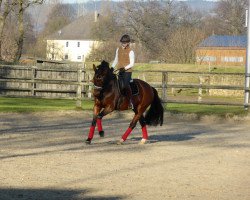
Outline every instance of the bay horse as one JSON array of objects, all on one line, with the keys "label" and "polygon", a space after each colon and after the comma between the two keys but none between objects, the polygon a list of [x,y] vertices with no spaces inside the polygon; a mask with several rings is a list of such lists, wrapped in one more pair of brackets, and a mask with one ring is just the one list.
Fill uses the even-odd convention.
[{"label": "bay horse", "polygon": [[[103,60],[99,66],[93,65],[94,72],[93,84],[94,82],[94,89],[93,93],[94,99],[93,118],[86,143],[90,144],[93,138],[96,125],[98,129],[100,137],[104,137],[104,132],[102,126],[102,118],[106,115],[116,110],[121,111],[128,110],[130,106],[130,100],[126,96],[122,95],[119,89],[119,85],[116,74],[114,73],[114,69],[109,67],[109,63]],[[148,135],[146,125],[153,125],[155,126],[159,124],[162,125],[163,121],[163,114],[164,110],[157,92],[155,88],[151,87],[148,83],[138,79],[133,79],[133,82],[137,85],[138,91],[139,91],[137,95],[132,96],[133,100],[133,106],[134,116],[128,128],[125,132],[120,140],[116,144],[121,144],[124,142],[135,127],[138,121],[142,128],[142,139],[139,144],[145,144],[148,139]],[[144,117],[144,113],[149,106],[149,108]]]}]

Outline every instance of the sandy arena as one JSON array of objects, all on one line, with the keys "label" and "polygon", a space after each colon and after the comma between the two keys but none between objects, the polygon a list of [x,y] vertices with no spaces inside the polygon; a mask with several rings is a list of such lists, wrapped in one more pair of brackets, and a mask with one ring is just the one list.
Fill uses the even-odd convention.
[{"label": "sandy arena", "polygon": [[130,119],[116,114],[111,115],[102,122],[105,132],[105,137],[101,139],[96,132],[92,145],[87,145],[83,142],[87,136],[92,115],[82,112],[47,112],[43,113],[25,114],[0,113],[0,200],[69,200],[102,199],[107,200],[130,199],[143,200],[147,199],[158,200],[238,200],[250,200],[250,121],[226,121],[210,118],[199,120],[176,117],[166,116],[163,127],[150,127],[148,131],[150,136],[150,143],[145,145],[137,145],[141,138],[141,131],[139,123],[124,145],[116,145],[116,143],[128,126]]}]

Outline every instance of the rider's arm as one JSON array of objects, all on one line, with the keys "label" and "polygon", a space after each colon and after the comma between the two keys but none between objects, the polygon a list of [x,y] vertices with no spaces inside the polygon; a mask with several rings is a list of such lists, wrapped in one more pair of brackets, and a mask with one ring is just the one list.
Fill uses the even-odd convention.
[{"label": "rider's arm", "polygon": [[134,51],[131,50],[129,54],[130,63],[126,66],[125,65],[125,70],[127,70],[133,67],[134,65],[135,58]]},{"label": "rider's arm", "polygon": [[112,64],[112,68],[113,66],[114,70],[118,62],[118,47],[116,50],[115,58]]}]

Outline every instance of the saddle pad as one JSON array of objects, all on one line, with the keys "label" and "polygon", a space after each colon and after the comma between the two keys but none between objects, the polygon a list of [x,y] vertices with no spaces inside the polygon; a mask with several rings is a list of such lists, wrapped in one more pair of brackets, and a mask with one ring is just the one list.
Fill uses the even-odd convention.
[{"label": "saddle pad", "polygon": [[132,90],[132,95],[134,95],[134,96],[139,94],[139,89],[137,84],[135,83],[137,82],[132,81],[131,83],[130,81],[131,92]]}]

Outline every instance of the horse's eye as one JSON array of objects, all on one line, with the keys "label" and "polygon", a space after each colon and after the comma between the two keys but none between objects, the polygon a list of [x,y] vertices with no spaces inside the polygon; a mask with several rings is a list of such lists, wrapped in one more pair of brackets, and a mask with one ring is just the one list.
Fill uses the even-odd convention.
[{"label": "horse's eye", "polygon": [[100,79],[103,78],[99,75],[98,74],[96,78],[98,79]]}]

